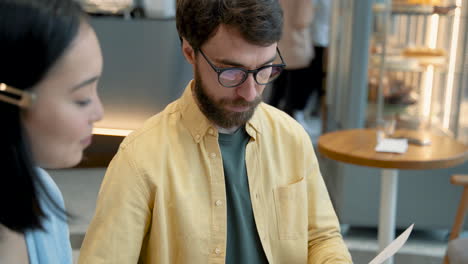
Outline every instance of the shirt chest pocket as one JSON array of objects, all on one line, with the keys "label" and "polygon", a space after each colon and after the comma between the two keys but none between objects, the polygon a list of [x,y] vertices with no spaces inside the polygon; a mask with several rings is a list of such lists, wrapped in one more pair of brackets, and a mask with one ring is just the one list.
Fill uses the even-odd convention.
[{"label": "shirt chest pocket", "polygon": [[308,220],[307,203],[306,180],[303,178],[298,181],[289,185],[278,187],[273,190],[274,199],[278,229],[279,239],[284,240],[292,240],[302,238],[307,236],[307,224]]}]

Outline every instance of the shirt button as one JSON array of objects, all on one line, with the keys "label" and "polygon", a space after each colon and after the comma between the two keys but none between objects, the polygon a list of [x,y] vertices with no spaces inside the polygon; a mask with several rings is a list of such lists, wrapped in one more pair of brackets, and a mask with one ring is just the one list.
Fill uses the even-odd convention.
[{"label": "shirt button", "polygon": [[213,128],[212,130],[211,127],[208,131],[209,134],[212,135],[214,134]]},{"label": "shirt button", "polygon": [[217,154],[216,156],[216,153],[212,153],[210,154],[211,158],[214,158],[212,159],[216,158]]},{"label": "shirt button", "polygon": [[200,140],[200,135],[197,134],[196,136],[196,140]]},{"label": "shirt button", "polygon": [[221,255],[221,249],[217,248],[215,250],[215,254],[219,255],[220,253]]},{"label": "shirt button", "polygon": [[215,203],[216,207],[217,205],[218,207],[223,205],[223,202],[221,200],[217,200]]}]

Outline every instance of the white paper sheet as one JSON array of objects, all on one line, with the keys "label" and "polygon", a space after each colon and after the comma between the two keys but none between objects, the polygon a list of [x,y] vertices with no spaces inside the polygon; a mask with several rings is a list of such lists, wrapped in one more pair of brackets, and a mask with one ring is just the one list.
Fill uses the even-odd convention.
[{"label": "white paper sheet", "polygon": [[408,238],[413,228],[414,224],[410,226],[384,249],[368,264],[380,264],[387,260],[387,259],[391,257],[404,245]]}]

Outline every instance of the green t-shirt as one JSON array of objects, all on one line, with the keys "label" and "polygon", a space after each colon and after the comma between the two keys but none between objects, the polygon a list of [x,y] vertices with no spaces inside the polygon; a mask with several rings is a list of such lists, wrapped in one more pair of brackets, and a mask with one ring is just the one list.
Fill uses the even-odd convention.
[{"label": "green t-shirt", "polygon": [[228,227],[227,234],[227,240],[226,263],[229,264],[250,263],[254,264],[261,263],[268,263],[256,228],[252,207],[245,159],[245,154],[246,146],[250,138],[243,127],[237,130],[234,134],[219,134],[219,143],[222,155],[226,185],[227,207],[227,223]]}]

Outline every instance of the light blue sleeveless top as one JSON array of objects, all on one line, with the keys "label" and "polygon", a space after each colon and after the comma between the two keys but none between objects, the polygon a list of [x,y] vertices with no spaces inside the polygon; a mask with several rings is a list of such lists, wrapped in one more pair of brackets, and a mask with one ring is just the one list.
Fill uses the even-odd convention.
[{"label": "light blue sleeveless top", "polygon": [[[52,264],[56,263],[65,264],[72,264],[72,252],[69,237],[69,231],[67,222],[57,216],[54,212],[50,205],[46,203],[44,197],[42,197],[41,204],[44,211],[48,217],[43,219],[43,224],[44,230],[34,230],[25,232],[25,236],[30,264]],[[38,168],[38,174],[51,198],[55,200],[57,204],[65,208],[62,195],[56,184],[45,170]]]}]

